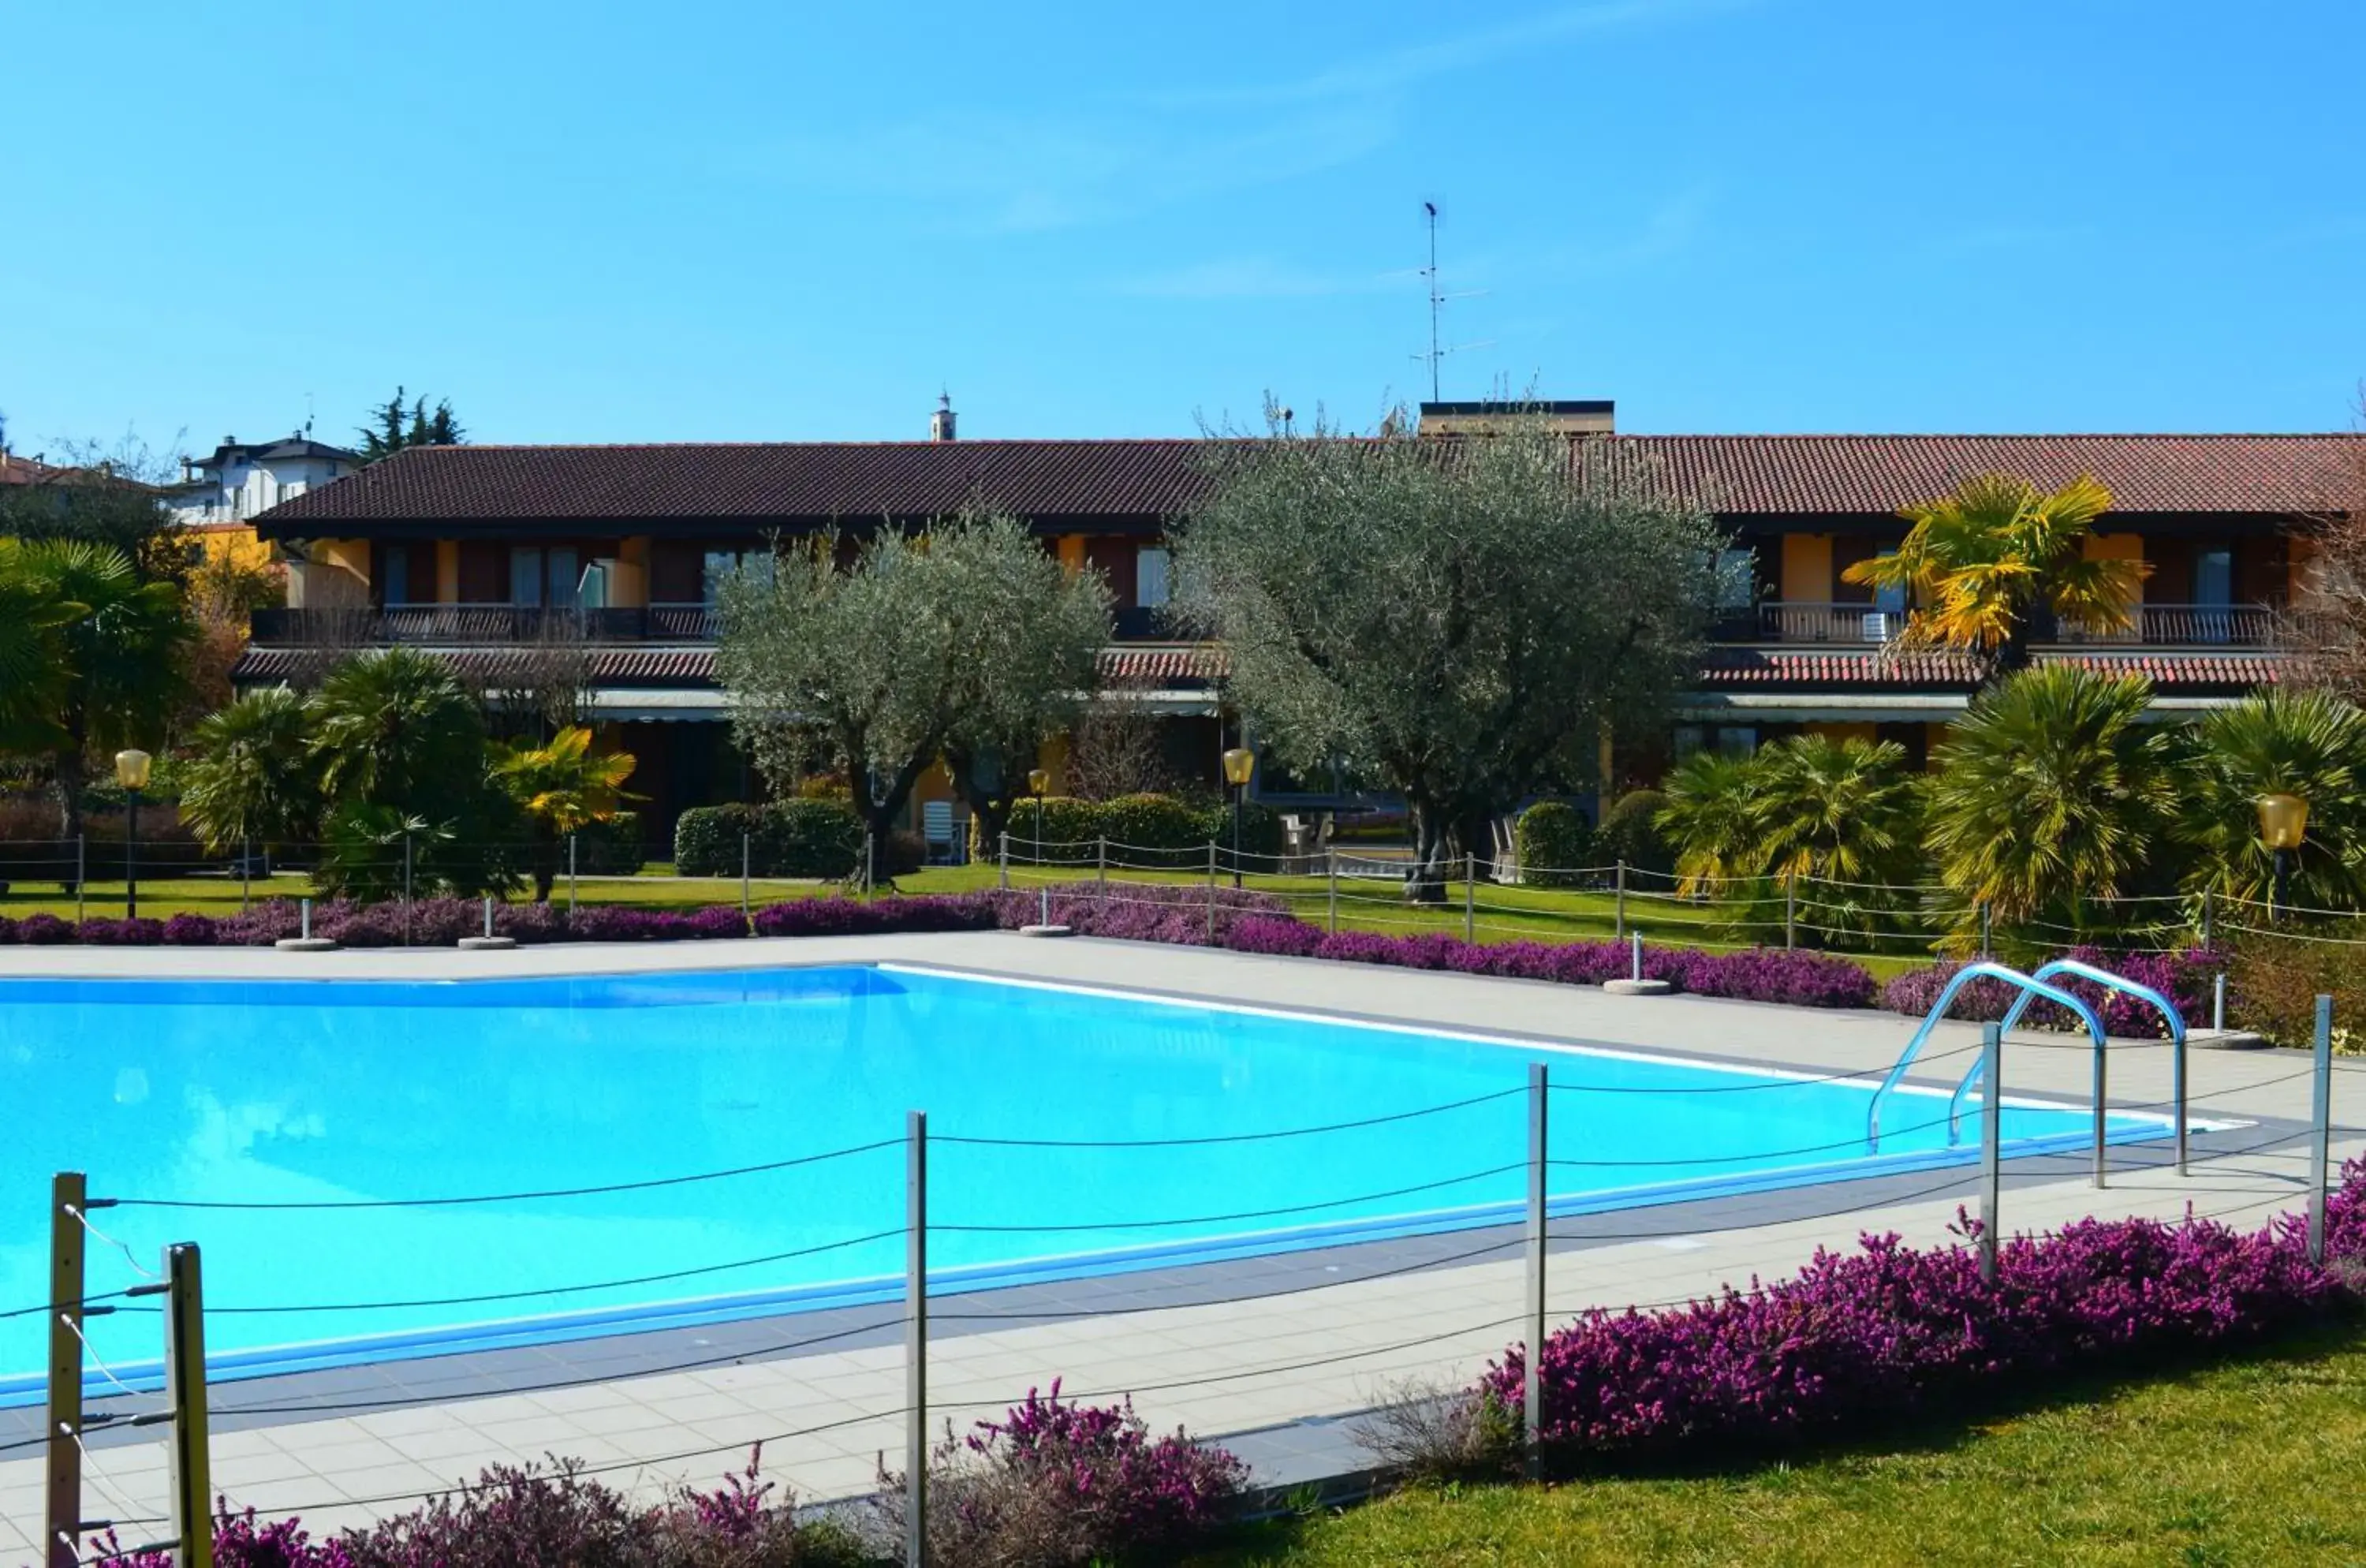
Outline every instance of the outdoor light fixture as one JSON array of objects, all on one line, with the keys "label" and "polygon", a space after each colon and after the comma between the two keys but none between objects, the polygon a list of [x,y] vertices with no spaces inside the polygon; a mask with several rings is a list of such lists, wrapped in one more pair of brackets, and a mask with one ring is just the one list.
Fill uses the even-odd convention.
[{"label": "outdoor light fixture", "polygon": [[2309,808],[2306,799],[2288,792],[2260,795],[2256,802],[2262,840],[2272,851],[2274,874],[2270,909],[2271,917],[2290,910],[2289,884],[2293,861],[2304,841]]},{"label": "outdoor light fixture", "polygon": [[135,749],[127,749],[116,754],[115,768],[118,784],[126,791],[128,802],[125,865],[127,886],[126,919],[137,918],[136,852],[140,795],[150,781],[152,759],[150,753]]},{"label": "outdoor light fixture", "polygon": [[1044,810],[1043,798],[1048,790],[1051,775],[1047,770],[1039,767],[1030,771],[1028,777],[1030,790],[1035,800],[1037,823],[1036,844],[1036,861],[1040,865],[1043,859]]},{"label": "outdoor light fixture", "polygon": [[1256,760],[1254,751],[1245,747],[1235,747],[1223,752],[1222,760],[1224,777],[1233,793],[1233,839],[1234,885],[1237,889],[1243,886],[1241,840],[1243,805],[1246,788],[1253,777]]}]

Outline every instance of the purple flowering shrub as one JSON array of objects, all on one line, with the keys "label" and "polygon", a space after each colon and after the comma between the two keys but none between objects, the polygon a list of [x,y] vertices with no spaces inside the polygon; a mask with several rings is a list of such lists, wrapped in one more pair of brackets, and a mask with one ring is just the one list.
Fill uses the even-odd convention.
[{"label": "purple flowering shrub", "polygon": [[[1244,919],[1224,934],[1225,944],[1240,951],[1594,986],[1632,973],[1630,949],[1615,943],[1517,942],[1472,944],[1439,931],[1404,937],[1351,931],[1330,934],[1285,914]],[[1846,959],[1814,953],[1758,949],[1724,953],[1681,948],[1645,947],[1643,973],[1696,994],[1821,1008],[1858,1008],[1873,1006],[1876,989],[1866,970]]]},{"label": "purple flowering shrub", "polygon": [[788,937],[955,931],[990,930],[996,925],[996,910],[988,894],[896,896],[869,902],[839,896],[789,900],[755,910],[753,920],[758,936]]},{"label": "purple flowering shrub", "polygon": [[[1909,1248],[1894,1235],[1864,1236],[1853,1254],[1821,1250],[1798,1276],[1662,1312],[1590,1313],[1548,1337],[1541,1363],[1545,1443],[1561,1467],[1599,1460],[1766,1451],[1806,1438],[1847,1434],[1953,1406],[2063,1372],[2137,1371],[2329,1317],[2356,1304],[2342,1279],[2366,1253],[2366,1164],[2352,1162],[2329,1214],[2327,1269],[2307,1261],[2302,1223],[2290,1217],[2248,1234],[2209,1221],[2082,1220],[2052,1235],[2016,1237],[2000,1247],[1998,1283],[1983,1283],[1973,1247]],[[1515,1346],[1484,1373],[1475,1397],[1517,1415],[1523,1401],[1524,1349]]]},{"label": "purple flowering shrub", "polygon": [[[1226,1450],[1195,1444],[1180,1431],[1155,1438],[1130,1404],[1097,1406],[1062,1401],[1057,1381],[1046,1394],[1034,1390],[999,1421],[980,1422],[966,1438],[948,1437],[930,1452],[928,1557],[941,1563],[1081,1564],[1171,1551],[1212,1530],[1246,1483],[1246,1465]],[[882,1468],[873,1506],[888,1536],[903,1539],[905,1479]]]},{"label": "purple flowering shrub", "polygon": [[[2225,964],[2224,955],[2201,947],[2172,953],[2114,954],[2094,946],[2079,946],[2063,955],[2110,970],[2160,992],[2173,1002],[2190,1029],[2209,1023],[2214,977]],[[2156,1009],[2142,1001],[2080,978],[2062,976],[2051,982],[2094,1006],[2108,1033],[2127,1038],[2166,1038],[2168,1026]],[[1890,1010],[1918,1018],[1928,1013],[1948,981],[1965,966],[1965,961],[1950,960],[1896,976],[1884,990],[1883,1005]],[[1950,1018],[1977,1021],[2000,1021],[2021,992],[2005,981],[1984,976],[1970,981],[1956,996],[1949,1010]],[[2054,1004],[2035,1001],[2022,1018],[2031,1028],[2069,1031],[2084,1028],[2072,1013]]]},{"label": "purple flowering shrub", "polygon": [[[856,1568],[869,1560],[853,1535],[840,1528],[799,1517],[792,1497],[759,1476],[760,1448],[743,1473],[729,1474],[716,1491],[682,1490],[656,1505],[639,1505],[581,1473],[580,1462],[488,1468],[469,1488],[429,1498],[417,1509],[318,1541],[292,1517],[258,1525],[254,1509],[233,1516],[224,1504],[214,1524],[217,1568]],[[168,1552],[124,1553],[108,1534],[96,1539],[98,1568],[170,1568]]]},{"label": "purple flowering shrub", "polygon": [[1288,903],[1276,895],[1220,886],[1211,891],[1206,885],[1078,882],[999,890],[991,894],[997,924],[1008,931],[1047,920],[1084,935],[1186,945],[1206,945],[1212,901],[1217,945],[1224,945],[1236,922],[1248,919],[1287,918]]}]

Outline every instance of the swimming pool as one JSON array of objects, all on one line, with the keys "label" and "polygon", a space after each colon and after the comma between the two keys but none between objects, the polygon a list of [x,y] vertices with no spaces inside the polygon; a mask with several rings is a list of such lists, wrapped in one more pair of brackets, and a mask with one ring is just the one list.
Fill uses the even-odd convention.
[{"label": "swimming pool", "polygon": [[[92,1195],[126,1201],[96,1214],[88,1276],[94,1292],[136,1283],[166,1241],[197,1240],[204,1251],[209,1351],[227,1366],[274,1367],[577,1334],[893,1295],[902,1261],[905,1112],[930,1111],[931,1258],[949,1288],[1501,1221],[1519,1212],[1527,1063],[1547,1061],[1553,1081],[1554,1207],[1566,1213],[1967,1159],[1945,1145],[1945,1095],[1912,1092],[1887,1114],[1881,1158],[1863,1156],[1867,1081],[1832,1082],[1708,1064],[884,966],[456,982],[0,980],[0,1312],[46,1295],[48,1181],[55,1169],[87,1170]],[[2004,1135],[2017,1152],[2084,1146],[2091,1123],[2079,1107],[2009,1101]],[[43,1356],[39,1314],[0,1318],[0,1399],[26,1397]],[[157,1319],[130,1312],[91,1322],[94,1352],[114,1363],[156,1356]],[[2114,1116],[2115,1140],[2159,1135],[2159,1120]]]}]

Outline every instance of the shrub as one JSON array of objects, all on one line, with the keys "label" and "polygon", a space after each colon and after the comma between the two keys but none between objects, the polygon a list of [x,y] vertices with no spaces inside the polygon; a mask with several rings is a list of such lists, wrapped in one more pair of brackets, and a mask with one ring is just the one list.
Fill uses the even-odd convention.
[{"label": "shrub", "polygon": [[[2081,1220],[2049,1236],[2015,1238],[2000,1247],[1998,1283],[1981,1282],[1976,1251],[1964,1246],[1915,1250],[1893,1235],[1863,1236],[1854,1254],[1821,1251],[1798,1276],[1668,1312],[1592,1312],[1547,1337],[1541,1365],[1544,1443],[1560,1468],[1605,1459],[1786,1451],[1801,1439],[1838,1437],[1973,1400],[2064,1371],[2146,1368],[2332,1315],[2352,1301],[2334,1269],[2308,1263],[2300,1222],[2288,1216],[2259,1233],[2237,1233],[2212,1221]],[[2328,1257],[2346,1260],[2366,1253],[2366,1165],[2352,1161],[2328,1218]],[[1525,1350],[1515,1347],[1487,1371],[1473,1395],[1521,1412]]]},{"label": "shrub", "polygon": [[958,895],[897,896],[869,902],[836,897],[789,900],[755,910],[753,921],[757,935],[787,937],[992,930],[997,919],[991,895],[973,893]]},{"label": "shrub", "polygon": [[1530,806],[1516,820],[1514,844],[1522,885],[1548,888],[1577,887],[1595,880],[1583,870],[1593,864],[1599,852],[1593,825],[1583,812],[1565,802],[1548,800]]},{"label": "shrub", "polygon": [[2366,1043],[2353,1024],[2366,1007],[2366,949],[2338,943],[2249,933],[2238,937],[2228,954],[2229,1022],[2252,1030],[2280,1046],[2306,1046],[2314,1042],[2315,996],[2325,994],[2334,997],[2334,1049],[2349,1055],[2366,1049]]},{"label": "shrub", "polygon": [[[990,895],[997,922],[1003,929],[1020,929],[1047,918],[1052,924],[1068,926],[1077,934],[1189,945],[1207,945],[1211,926],[1211,890],[1203,884],[1147,884],[1115,881],[1106,884],[1081,882],[998,891]],[[1213,928],[1218,945],[1223,945],[1236,922],[1250,916],[1288,919],[1288,903],[1276,895],[1220,886],[1213,890]]]},{"label": "shrub", "polygon": [[685,811],[677,823],[675,847],[676,872],[685,875],[738,876],[742,869],[742,834],[747,836],[749,868],[755,875],[839,879],[853,874],[860,861],[864,829],[851,807],[842,800],[800,797],[755,807],[737,804]]},{"label": "shrub", "polygon": [[[1103,804],[1073,796],[1028,797],[1014,800],[1006,821],[1012,863],[1091,863],[1095,841],[1103,829]],[[973,843],[973,859],[995,860],[1000,853],[998,845]]]},{"label": "shrub", "polygon": [[180,946],[212,946],[217,944],[219,934],[218,924],[213,919],[201,914],[184,912],[174,916],[164,922],[161,939],[167,944]]},{"label": "shrub", "polygon": [[[577,870],[583,874],[636,875],[647,863],[639,814],[629,810],[619,810],[609,820],[588,823],[577,831]],[[558,864],[564,869],[566,853],[562,843]]]},{"label": "shrub", "polygon": [[[1057,1381],[1046,1395],[1033,1391],[998,1422],[980,1422],[966,1438],[949,1434],[930,1454],[928,1559],[946,1564],[1077,1565],[1154,1555],[1161,1559],[1211,1533],[1246,1482],[1246,1465],[1224,1450],[1193,1444],[1181,1431],[1154,1438],[1131,1404],[1091,1406],[1060,1401]],[[885,1535],[903,1539],[905,1479],[881,1467],[874,1503]]]},{"label": "shrub", "polygon": [[31,945],[47,945],[62,944],[74,940],[74,926],[54,916],[45,913],[37,913],[24,919],[17,926],[17,941]]},{"label": "shrub", "polygon": [[1656,819],[1669,804],[1666,796],[1656,790],[1635,790],[1620,797],[1604,815],[1597,838],[1595,853],[1607,861],[1624,861],[1630,868],[1662,875],[1673,874],[1673,853],[1662,836]]}]

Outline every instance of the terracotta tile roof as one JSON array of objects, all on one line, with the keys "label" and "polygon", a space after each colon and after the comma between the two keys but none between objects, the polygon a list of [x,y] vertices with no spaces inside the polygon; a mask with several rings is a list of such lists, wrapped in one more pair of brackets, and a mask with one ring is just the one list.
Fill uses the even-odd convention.
[{"label": "terracotta tile roof", "polygon": [[269,510],[259,521],[267,536],[296,534],[321,524],[419,521],[727,520],[760,524],[930,518],[977,499],[1028,517],[1122,516],[1154,522],[1182,512],[1200,491],[1200,442],[1186,440],[548,446],[473,446],[412,448]]},{"label": "terracotta tile roof", "polygon": [[2010,473],[2048,489],[2090,474],[2112,489],[2115,512],[2310,513],[2354,506],[2358,485],[2366,481],[2366,435],[2330,434],[1796,435],[1643,435],[1617,437],[1621,446],[1655,458],[1683,493],[1698,497],[1722,513],[1887,513],[1944,494],[1966,479],[1991,473]]},{"label": "terracotta tile roof", "polygon": [[[976,499],[1034,519],[1112,518],[1151,524],[1186,513],[1204,490],[1199,442],[1189,440],[1077,440],[922,443],[459,446],[412,448],[269,510],[258,521],[265,536],[298,536],[369,524],[713,521],[780,525],[938,517]],[[1606,438],[1657,463],[1673,486],[1729,514],[1890,515],[1980,473],[2010,471],[2048,487],[2090,472],[2112,488],[2120,512],[2305,513],[2338,509],[2366,460],[2366,437],[2345,435],[1635,435]]]},{"label": "terracotta tile roof", "polygon": [[[1966,656],[1940,652],[1912,654],[1886,661],[1878,651],[1794,651],[1752,649],[1718,649],[1705,657],[1700,683],[1707,691],[1779,686],[1797,690],[1969,690],[1978,682],[1978,666]],[[2163,690],[2241,688],[2277,682],[2283,660],[2270,652],[2211,653],[2045,651],[2034,656],[2038,663],[2072,663],[2103,672],[2140,674]]]}]

